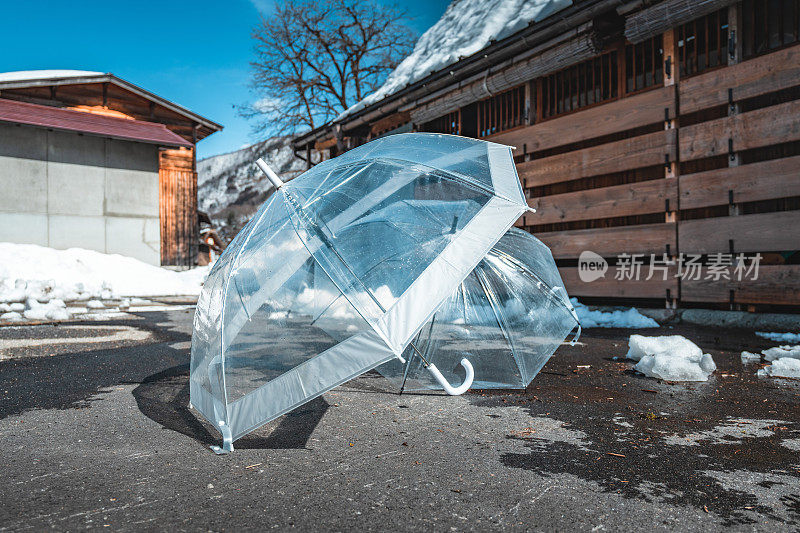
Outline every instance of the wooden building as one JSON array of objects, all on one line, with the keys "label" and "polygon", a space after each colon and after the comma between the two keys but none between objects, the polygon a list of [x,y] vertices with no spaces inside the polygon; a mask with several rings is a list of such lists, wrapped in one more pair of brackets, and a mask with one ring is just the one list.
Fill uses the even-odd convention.
[{"label": "wooden building", "polygon": [[109,73],[78,71],[32,71],[0,73],[0,182],[3,198],[0,202],[0,240],[41,244],[58,248],[75,246],[128,255],[153,263],[174,266],[194,266],[200,241],[197,210],[196,142],[219,130],[222,126]]},{"label": "wooden building", "polygon": [[[514,146],[518,172],[531,206],[537,209],[516,222],[551,246],[570,294],[590,301],[594,298],[688,306],[696,305],[752,309],[759,305],[792,310],[800,306],[800,0],[639,0],[633,1],[577,0],[554,16],[548,17],[352,114],[294,139],[295,150],[326,149],[331,156],[381,135],[404,131],[428,131],[470,136]],[[609,261],[607,276],[587,283],[579,274],[579,256],[588,249]],[[646,260],[640,276],[615,275],[632,255]],[[666,256],[665,269],[648,277],[648,261]],[[687,261],[701,265],[701,276],[686,276]],[[735,271],[738,263],[752,269],[743,279]],[[724,274],[713,274],[719,264],[729,265]]]}]

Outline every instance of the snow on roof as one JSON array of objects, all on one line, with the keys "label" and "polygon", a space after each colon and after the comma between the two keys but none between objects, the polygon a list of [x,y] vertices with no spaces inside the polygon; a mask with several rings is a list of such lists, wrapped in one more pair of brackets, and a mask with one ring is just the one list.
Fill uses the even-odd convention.
[{"label": "snow on roof", "polygon": [[33,70],[29,71],[17,71],[0,73],[0,82],[26,81],[33,80],[56,79],[72,78],[103,75],[106,73],[93,71],[71,70]]},{"label": "snow on roof", "polygon": [[358,111],[447,66],[476,53],[494,41],[503,39],[523,29],[532,21],[538,21],[572,4],[572,0],[453,0],[439,21],[421,36],[410,55],[405,58],[388,77],[381,87],[339,115],[336,120]]}]

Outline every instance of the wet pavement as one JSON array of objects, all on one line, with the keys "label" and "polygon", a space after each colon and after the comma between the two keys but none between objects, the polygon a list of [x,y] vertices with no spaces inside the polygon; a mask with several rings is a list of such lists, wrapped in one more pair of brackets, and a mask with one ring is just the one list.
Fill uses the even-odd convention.
[{"label": "wet pavement", "polygon": [[208,449],[219,437],[188,409],[188,359],[192,310],[137,312],[122,320],[0,329],[0,435],[3,472],[0,488],[0,530],[85,529],[143,530],[262,530],[270,528],[312,530],[620,530],[643,529],[698,530],[797,530],[800,525],[800,380],[756,378],[757,365],[742,366],[738,354],[776,345],[747,331],[688,326],[639,331],[644,334],[682,334],[713,355],[718,369],[706,383],[670,384],[641,376],[623,359],[631,330],[587,330],[576,347],[563,346],[525,392],[474,392],[455,398],[437,394],[395,394],[389,383],[373,372],[330,392],[235,443],[235,453],[218,457]]}]

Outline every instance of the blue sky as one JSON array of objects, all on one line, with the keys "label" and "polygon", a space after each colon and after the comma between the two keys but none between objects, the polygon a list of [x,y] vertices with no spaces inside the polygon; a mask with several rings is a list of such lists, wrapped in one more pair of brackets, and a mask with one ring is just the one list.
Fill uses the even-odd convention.
[{"label": "blue sky", "polygon": [[[234,150],[255,141],[247,121],[237,116],[234,106],[253,100],[249,88],[249,62],[252,56],[251,29],[257,23],[259,10],[269,10],[273,0],[242,0],[175,2],[154,1],[47,0],[35,2],[21,1],[4,3],[0,43],[0,72],[42,69],[73,69],[112,72],[118,76],[182,105],[225,126],[224,130],[198,143],[198,154],[200,158]],[[449,0],[396,1],[414,17],[411,26],[420,33],[433,24],[445,10]]]}]

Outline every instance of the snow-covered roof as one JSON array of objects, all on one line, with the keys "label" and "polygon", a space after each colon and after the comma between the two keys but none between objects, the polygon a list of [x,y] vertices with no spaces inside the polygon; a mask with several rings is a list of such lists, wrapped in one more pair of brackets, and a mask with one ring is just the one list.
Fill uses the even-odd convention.
[{"label": "snow-covered roof", "polygon": [[27,71],[20,71],[4,72],[0,73],[0,82],[24,81],[37,80],[58,79],[77,78],[93,76],[99,76],[105,74],[104,72],[76,70],[31,70]]},{"label": "snow-covered roof", "polygon": [[411,84],[421,80],[429,75],[478,52],[494,41],[503,39],[523,29],[532,22],[536,22],[571,5],[572,0],[453,0],[437,23],[421,36],[410,55],[405,58],[387,78],[385,83],[376,91],[349,108],[337,117],[336,121],[373,104]]}]

